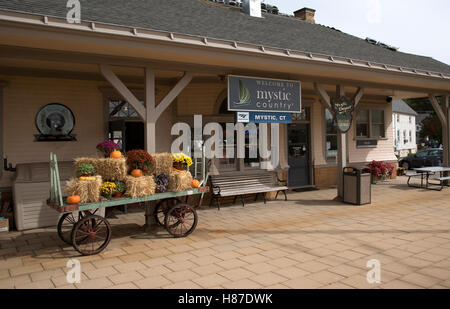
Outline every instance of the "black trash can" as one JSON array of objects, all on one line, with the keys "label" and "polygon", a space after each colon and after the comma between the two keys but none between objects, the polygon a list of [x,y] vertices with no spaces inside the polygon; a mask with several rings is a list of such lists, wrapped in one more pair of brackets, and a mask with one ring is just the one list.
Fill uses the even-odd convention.
[{"label": "black trash can", "polygon": [[363,172],[359,169],[350,167],[346,167],[343,171],[343,199],[344,203],[356,205],[364,205],[371,204],[371,174]]}]

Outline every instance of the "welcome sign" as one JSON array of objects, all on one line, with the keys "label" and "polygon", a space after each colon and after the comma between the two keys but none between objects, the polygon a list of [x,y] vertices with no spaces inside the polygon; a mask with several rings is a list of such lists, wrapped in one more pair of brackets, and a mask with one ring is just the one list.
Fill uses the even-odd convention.
[{"label": "welcome sign", "polygon": [[354,108],[354,101],[351,100],[344,96],[332,101],[332,105],[334,112],[338,128],[342,133],[347,133],[350,128],[352,124],[352,115]]},{"label": "welcome sign", "polygon": [[301,83],[297,81],[281,80],[267,79],[229,75],[228,78],[228,111],[270,112],[283,113],[301,113]]}]

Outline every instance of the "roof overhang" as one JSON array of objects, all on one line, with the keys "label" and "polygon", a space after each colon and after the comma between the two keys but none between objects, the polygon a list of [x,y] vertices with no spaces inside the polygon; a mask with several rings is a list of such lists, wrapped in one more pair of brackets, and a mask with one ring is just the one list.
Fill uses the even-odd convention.
[{"label": "roof overhang", "polygon": [[[450,75],[437,72],[430,72],[358,60],[264,46],[260,46],[239,42],[233,42],[217,39],[145,29],[141,29],[91,22],[83,22],[79,24],[71,24],[61,18],[5,11],[0,11],[0,44],[6,46],[43,49],[61,52],[92,54],[109,57],[124,57],[135,60],[136,66],[153,65],[158,62],[178,63],[199,68],[209,67],[228,72],[246,71],[273,72],[280,74],[288,74],[294,77],[298,76],[313,81],[343,81],[349,83],[370,84],[404,90],[422,92],[437,92],[450,93]],[[1,56],[6,56],[2,47]]]}]

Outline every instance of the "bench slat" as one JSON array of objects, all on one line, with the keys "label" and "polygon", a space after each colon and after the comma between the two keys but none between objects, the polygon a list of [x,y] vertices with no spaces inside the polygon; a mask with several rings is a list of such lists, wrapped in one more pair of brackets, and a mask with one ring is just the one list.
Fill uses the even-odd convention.
[{"label": "bench slat", "polygon": [[[267,193],[269,192],[289,190],[286,186],[278,186],[276,180],[276,174],[272,171],[267,173],[249,174],[248,173],[240,175],[221,175],[211,176],[211,184],[220,188],[220,196],[225,197],[242,195],[247,194]],[[213,191],[218,193],[219,189],[214,189]]]},{"label": "bench slat", "polygon": [[432,178],[433,180],[437,180],[441,181],[450,180],[450,176],[446,177],[442,177]]}]

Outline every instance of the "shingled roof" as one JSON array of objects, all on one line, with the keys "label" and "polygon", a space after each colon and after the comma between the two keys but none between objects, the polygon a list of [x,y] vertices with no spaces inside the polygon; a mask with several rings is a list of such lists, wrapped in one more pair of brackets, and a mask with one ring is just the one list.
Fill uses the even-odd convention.
[{"label": "shingled roof", "polygon": [[[128,0],[124,1],[112,0],[81,0],[82,20],[144,29],[148,29],[213,38],[279,48],[313,53],[415,69],[439,73],[450,74],[450,66],[432,58],[395,51],[371,44],[362,39],[319,24],[312,24],[299,19],[292,17],[263,13],[263,18],[257,18],[249,16],[236,9],[204,0]],[[65,18],[68,11],[65,0],[0,0],[0,10],[5,10]]]},{"label": "shingled roof", "polygon": [[392,103],[392,109],[393,113],[399,113],[404,114],[417,116],[418,115],[407,103],[402,100],[394,100]]}]

